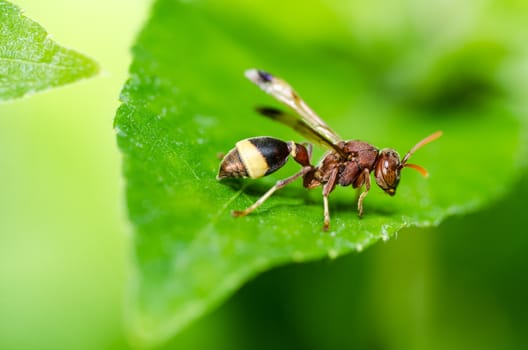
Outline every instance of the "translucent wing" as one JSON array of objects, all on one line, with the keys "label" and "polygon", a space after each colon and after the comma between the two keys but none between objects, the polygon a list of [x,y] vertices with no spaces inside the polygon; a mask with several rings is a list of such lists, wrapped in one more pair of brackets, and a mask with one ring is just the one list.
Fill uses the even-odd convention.
[{"label": "translucent wing", "polygon": [[318,142],[337,150],[340,154],[342,152],[335,145],[342,140],[302,99],[293,89],[288,83],[283,80],[263,71],[255,69],[250,69],[245,72],[246,77],[257,85],[264,91],[272,96],[295,111],[299,115],[293,115],[285,113],[275,109],[269,109],[265,108],[259,111],[263,114],[271,118],[279,121],[293,128],[302,134]]},{"label": "translucent wing", "polygon": [[258,113],[271,119],[279,122],[295,130],[300,134],[313,141],[318,143],[323,146],[333,149],[342,155],[342,150],[329,140],[306,123],[304,119],[300,117],[272,107],[257,107],[256,109]]}]

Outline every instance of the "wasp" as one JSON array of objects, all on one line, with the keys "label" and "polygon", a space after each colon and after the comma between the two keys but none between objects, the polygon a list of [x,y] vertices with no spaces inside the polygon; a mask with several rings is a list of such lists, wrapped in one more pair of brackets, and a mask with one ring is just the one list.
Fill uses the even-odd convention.
[{"label": "wasp", "polygon": [[303,136],[325,147],[328,151],[317,165],[311,164],[312,145],[308,143],[297,143],[266,136],[247,138],[236,143],[236,147],[229,151],[221,161],[217,179],[232,178],[250,178],[254,179],[269,175],[282,167],[290,157],[301,166],[301,170],[289,177],[278,181],[254,203],[246,209],[233,211],[233,216],[237,217],[246,216],[262,205],[273,193],[302,177],[304,188],[311,189],[322,185],[324,219],[323,230],[327,231],[330,225],[329,196],[337,185],[348,186],[359,189],[365,188],[360,194],[357,203],[359,217],[363,217],[363,202],[371,187],[371,172],[373,172],[376,183],[387,194],[394,196],[399,183],[401,170],[406,167],[419,171],[425,177],[429,176],[427,171],[421,166],[407,162],[416,150],[441,136],[442,132],[438,131],[418,142],[401,160],[398,152],[390,148],[379,149],[366,142],[358,140],[345,141],[340,137],[309,107],[295,90],[285,81],[262,70],[250,69],[245,72],[245,76],[264,91],[291,109],[295,113],[290,113],[274,108],[264,107],[256,109],[260,114],[294,129]]}]

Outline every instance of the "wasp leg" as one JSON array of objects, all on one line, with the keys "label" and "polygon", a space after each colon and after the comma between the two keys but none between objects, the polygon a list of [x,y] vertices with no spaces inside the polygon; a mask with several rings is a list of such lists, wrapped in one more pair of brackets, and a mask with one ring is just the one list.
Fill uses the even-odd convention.
[{"label": "wasp leg", "polygon": [[328,182],[325,183],[323,187],[323,193],[324,215],[324,222],[323,229],[324,231],[328,231],[330,223],[330,217],[328,199],[329,194],[330,194],[335,187],[336,185],[336,181],[338,173],[338,168],[334,168],[330,174],[329,177]]},{"label": "wasp leg", "polygon": [[363,181],[365,185],[365,189],[360,195],[358,201],[358,207],[359,217],[363,217],[363,201],[369,191],[371,186],[370,173],[369,169],[365,168],[362,172],[361,176],[363,177],[362,181]]},{"label": "wasp leg", "polygon": [[285,179],[277,181],[275,185],[271,188],[261,197],[253,204],[249,207],[243,210],[239,211],[232,211],[232,216],[238,217],[245,216],[252,212],[265,202],[274,192],[286,186],[300,177],[305,175],[309,171],[314,167],[310,166],[305,166],[297,173]]}]

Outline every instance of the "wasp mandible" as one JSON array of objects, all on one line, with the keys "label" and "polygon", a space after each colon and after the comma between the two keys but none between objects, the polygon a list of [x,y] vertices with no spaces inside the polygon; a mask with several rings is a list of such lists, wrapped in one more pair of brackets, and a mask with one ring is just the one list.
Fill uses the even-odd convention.
[{"label": "wasp mandible", "polygon": [[401,170],[406,167],[419,171],[425,177],[429,176],[427,171],[421,166],[407,162],[416,150],[441,136],[442,132],[438,131],[418,142],[401,160],[398,152],[390,148],[379,149],[366,142],[357,140],[344,141],[313,111],[287,82],[261,70],[251,69],[244,72],[247,78],[276,99],[287,106],[295,113],[291,114],[275,108],[258,108],[257,111],[264,116],[289,126],[305,137],[320,144],[329,150],[315,167],[311,162],[312,148],[311,144],[286,141],[271,137],[255,137],[242,140],[222,159],[217,179],[248,177],[254,179],[269,175],[282,167],[290,157],[302,167],[300,171],[285,179],[280,180],[252,205],[243,210],[232,212],[233,216],[245,216],[252,212],[265,202],[274,192],[286,186],[302,176],[303,186],[308,189],[322,186],[324,214],[324,231],[328,230],[330,223],[328,197],[337,185],[350,186],[360,189],[364,186],[357,203],[359,216],[363,216],[363,202],[371,187],[370,173],[374,172],[376,184],[389,195],[393,196],[400,181]]}]

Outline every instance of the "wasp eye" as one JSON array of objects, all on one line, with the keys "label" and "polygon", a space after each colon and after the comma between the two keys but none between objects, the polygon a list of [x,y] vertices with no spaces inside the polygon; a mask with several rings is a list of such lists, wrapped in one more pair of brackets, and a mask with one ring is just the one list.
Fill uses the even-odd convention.
[{"label": "wasp eye", "polygon": [[390,195],[394,195],[400,179],[400,159],[399,154],[392,150],[382,150],[379,155],[378,162],[375,170],[375,174],[376,182],[384,191]]}]

